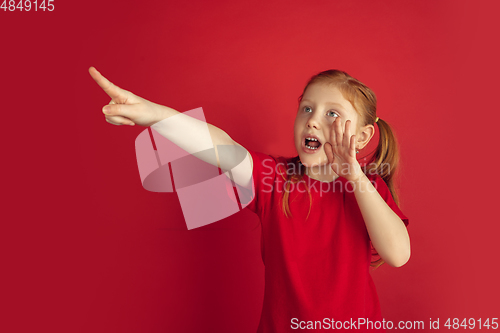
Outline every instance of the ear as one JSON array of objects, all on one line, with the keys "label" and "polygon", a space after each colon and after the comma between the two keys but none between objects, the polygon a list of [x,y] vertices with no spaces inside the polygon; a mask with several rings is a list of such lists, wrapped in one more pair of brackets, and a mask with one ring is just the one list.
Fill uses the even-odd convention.
[{"label": "ear", "polygon": [[357,141],[356,148],[359,149],[363,149],[369,142],[373,136],[375,132],[375,129],[373,125],[370,124],[360,128],[356,136],[357,137]]}]

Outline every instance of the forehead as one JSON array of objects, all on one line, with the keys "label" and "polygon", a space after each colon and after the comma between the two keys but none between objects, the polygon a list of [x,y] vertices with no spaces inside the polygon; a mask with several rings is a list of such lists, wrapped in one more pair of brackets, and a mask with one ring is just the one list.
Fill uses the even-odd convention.
[{"label": "forehead", "polygon": [[354,108],[350,102],[346,99],[344,97],[341,92],[336,86],[323,83],[316,83],[309,85],[303,95],[302,102],[307,103],[305,102],[313,103],[317,105],[329,105],[341,107],[341,108],[350,113],[356,113]]}]

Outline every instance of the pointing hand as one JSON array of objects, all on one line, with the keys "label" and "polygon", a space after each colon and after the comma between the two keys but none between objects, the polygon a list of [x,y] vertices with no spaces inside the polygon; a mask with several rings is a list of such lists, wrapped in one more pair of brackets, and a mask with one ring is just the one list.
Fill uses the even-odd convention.
[{"label": "pointing hand", "polygon": [[161,108],[164,106],[151,102],[136,95],[113,84],[93,67],[89,67],[89,72],[92,77],[101,88],[111,97],[111,101],[103,109],[105,116],[107,122],[116,125],[132,125],[136,124],[148,127],[161,120]]}]

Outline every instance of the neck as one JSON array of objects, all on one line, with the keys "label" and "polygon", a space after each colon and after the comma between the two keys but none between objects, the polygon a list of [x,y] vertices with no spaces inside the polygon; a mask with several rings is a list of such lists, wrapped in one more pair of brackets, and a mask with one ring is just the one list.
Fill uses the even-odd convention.
[{"label": "neck", "polygon": [[331,182],[338,178],[339,176],[334,172],[329,164],[323,164],[325,165],[318,166],[306,167],[305,172],[305,173],[309,178],[324,182]]}]

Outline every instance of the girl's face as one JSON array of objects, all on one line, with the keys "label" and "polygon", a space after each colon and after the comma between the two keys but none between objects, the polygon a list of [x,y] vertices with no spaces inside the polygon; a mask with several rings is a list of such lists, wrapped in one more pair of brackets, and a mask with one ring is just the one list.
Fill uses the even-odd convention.
[{"label": "girl's face", "polygon": [[[299,106],[294,125],[294,136],[295,146],[303,165],[311,169],[306,171],[318,172],[316,174],[322,173],[319,167],[328,164],[328,160],[324,148],[324,144],[330,141],[330,135],[332,130],[332,123],[336,117],[340,117],[342,128],[345,129],[345,122],[351,119],[351,135],[358,134],[358,115],[354,108],[349,101],[345,99],[338,88],[322,83],[313,83],[306,90]],[[316,138],[318,142],[308,141],[306,146],[306,138]]]}]

